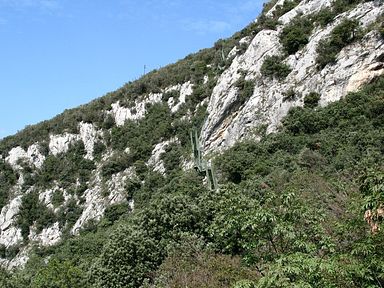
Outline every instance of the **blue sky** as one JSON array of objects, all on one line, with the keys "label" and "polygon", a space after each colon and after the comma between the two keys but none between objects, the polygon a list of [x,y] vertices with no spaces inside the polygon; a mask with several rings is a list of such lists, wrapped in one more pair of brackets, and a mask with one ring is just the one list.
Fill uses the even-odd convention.
[{"label": "blue sky", "polygon": [[143,72],[144,65],[148,66],[147,71],[167,65],[203,48],[211,47],[216,40],[228,37],[254,20],[261,11],[263,0],[188,0],[61,0],[0,0],[0,97],[1,101],[0,126],[0,138],[13,134],[28,125],[48,119],[65,110],[88,102],[118,88],[127,82],[138,78]]}]

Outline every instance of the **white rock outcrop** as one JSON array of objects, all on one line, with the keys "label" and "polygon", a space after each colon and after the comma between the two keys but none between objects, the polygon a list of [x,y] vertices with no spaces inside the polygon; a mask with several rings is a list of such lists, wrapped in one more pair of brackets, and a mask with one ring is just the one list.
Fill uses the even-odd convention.
[{"label": "white rock outcrop", "polygon": [[59,154],[67,152],[71,144],[79,140],[79,135],[75,134],[66,133],[59,135],[50,135],[49,149],[52,154],[56,156]]},{"label": "white rock outcrop", "polygon": [[[113,175],[104,185],[100,175],[97,175],[90,185],[91,187],[84,192],[85,202],[83,205],[83,212],[72,228],[70,233],[77,235],[85,224],[91,221],[98,221],[104,214],[106,207],[115,204],[127,201],[127,195],[124,186],[127,179],[136,177],[135,173],[133,168],[129,168],[124,171]],[[133,208],[133,201],[129,203]],[[106,196],[102,194],[108,194]]]},{"label": "white rock outcrop", "polygon": [[137,120],[142,118],[145,116],[146,108],[146,104],[152,104],[160,102],[162,98],[163,93],[152,93],[143,99],[135,101],[135,106],[131,108],[121,106],[119,101],[111,105],[112,110],[109,112],[114,118],[116,125],[119,126],[123,126],[126,120]]},{"label": "white rock outcrop", "polygon": [[[173,86],[165,90],[166,92],[170,91],[175,90],[180,92],[180,95],[178,101],[176,101],[171,97],[168,102],[169,105],[172,113],[173,113],[177,112],[180,108],[186,101],[186,97],[190,96],[193,92],[193,85],[190,81],[186,82],[186,83]],[[178,103],[174,105],[175,101],[176,102]]]},{"label": "white rock outcrop", "polygon": [[[338,16],[336,20],[323,29],[317,28],[314,32],[305,48],[290,56],[284,61],[291,66],[292,71],[284,81],[270,80],[260,75],[260,68],[266,55],[277,55],[281,48],[278,36],[279,31],[263,30],[255,36],[245,54],[237,57],[233,60],[232,64],[221,76],[217,85],[214,89],[208,107],[209,114],[202,131],[201,137],[206,153],[213,150],[218,151],[228,148],[242,138],[250,136],[252,130],[265,123],[268,127],[267,133],[275,131],[292,106],[303,106],[303,97],[311,92],[316,92],[321,94],[320,106],[338,100],[348,92],[354,91],[376,76],[384,73],[383,57],[384,45],[377,33],[373,31],[366,35],[363,40],[348,46],[343,49],[338,56],[337,63],[333,65],[327,65],[320,73],[317,69],[315,60],[317,55],[316,50],[319,41],[331,33],[333,28],[346,18],[358,19],[364,27],[375,21],[377,17],[383,13],[384,5],[377,5],[373,2],[368,2],[359,5],[354,9]],[[233,85],[240,76],[238,70],[247,71],[246,79],[254,79],[255,87],[252,97],[240,108],[233,110],[233,106],[237,99],[237,91]],[[304,1],[295,10],[305,9],[315,12],[319,9],[318,1]],[[302,97],[292,101],[283,101],[284,93],[292,87]],[[328,1],[324,1],[324,5],[328,5]]]},{"label": "white rock outcrop", "polygon": [[40,146],[36,143],[28,147],[27,151],[26,151],[21,147],[19,146],[11,149],[8,155],[5,160],[13,167],[16,168],[18,167],[17,164],[20,160],[23,160],[28,162],[38,168],[42,168],[41,167],[44,162],[46,156],[42,155],[39,149]]},{"label": "white rock outcrop", "polygon": [[14,226],[19,210],[21,204],[21,200],[22,196],[17,196],[10,201],[10,203],[4,206],[1,211],[0,218],[0,244],[7,246],[5,247],[13,246],[17,244],[22,241],[21,230]]},{"label": "white rock outcrop", "polygon": [[93,157],[94,145],[96,142],[100,133],[99,134],[93,124],[81,122],[79,125],[80,135],[81,140],[83,141],[86,152],[85,158],[88,159],[93,160]]},{"label": "white rock outcrop", "polygon": [[30,234],[29,238],[31,241],[35,241],[44,246],[51,246],[59,242],[61,238],[62,232],[59,225],[58,221],[51,226],[47,228],[44,228],[41,233],[37,234],[33,233]]}]

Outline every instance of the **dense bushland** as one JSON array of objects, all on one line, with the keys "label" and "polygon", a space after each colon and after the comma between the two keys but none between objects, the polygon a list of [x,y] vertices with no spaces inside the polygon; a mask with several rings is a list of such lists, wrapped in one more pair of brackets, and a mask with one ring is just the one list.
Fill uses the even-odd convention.
[{"label": "dense bushland", "polygon": [[[96,226],[83,232],[79,237],[67,240],[52,248],[37,248],[25,270],[10,275],[3,271],[1,280],[10,287],[43,287],[73,287],[179,287],[186,284],[196,287],[285,287],[297,285],[312,287],[379,287],[384,284],[383,271],[383,230],[372,230],[363,217],[366,210],[376,213],[383,206],[384,133],[384,78],[380,77],[359,92],[351,93],[343,99],[324,108],[294,108],[285,119],[279,132],[264,137],[260,142],[248,141],[237,144],[215,159],[221,185],[218,191],[207,191],[199,175],[175,170],[177,163],[173,155],[167,162],[173,172],[172,177],[157,176],[148,171],[144,182],[126,184],[135,199],[147,199],[132,213],[127,206],[111,207],[106,213],[106,217]],[[381,217],[370,219],[380,226]],[[44,262],[45,255],[51,255],[49,263]]]}]

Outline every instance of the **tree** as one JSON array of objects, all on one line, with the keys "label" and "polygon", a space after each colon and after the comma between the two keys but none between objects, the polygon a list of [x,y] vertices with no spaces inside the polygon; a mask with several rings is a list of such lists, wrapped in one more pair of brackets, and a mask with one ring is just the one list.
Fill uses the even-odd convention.
[{"label": "tree", "polygon": [[85,282],[84,272],[80,269],[74,266],[68,261],[60,261],[56,259],[51,259],[46,266],[39,270],[33,278],[31,287],[34,288],[82,288],[87,286]]}]

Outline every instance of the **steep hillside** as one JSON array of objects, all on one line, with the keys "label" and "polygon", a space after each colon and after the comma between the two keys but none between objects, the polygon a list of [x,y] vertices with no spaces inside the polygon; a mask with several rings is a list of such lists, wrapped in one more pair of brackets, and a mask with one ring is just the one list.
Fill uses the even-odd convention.
[{"label": "steep hillside", "polygon": [[[79,108],[68,110],[54,118],[30,127],[0,141],[0,261],[5,269],[0,274],[1,287],[344,287],[382,287],[384,283],[383,233],[379,228],[383,216],[384,104],[384,5],[383,1],[343,0],[281,0],[268,2],[257,20],[230,38],[216,42],[213,48],[202,50],[176,63],[150,73],[120,89]],[[196,162],[192,153],[190,131],[201,133],[199,140],[204,161],[203,168],[212,167],[213,176],[218,182],[218,189],[209,189],[206,174],[193,169]]]}]

